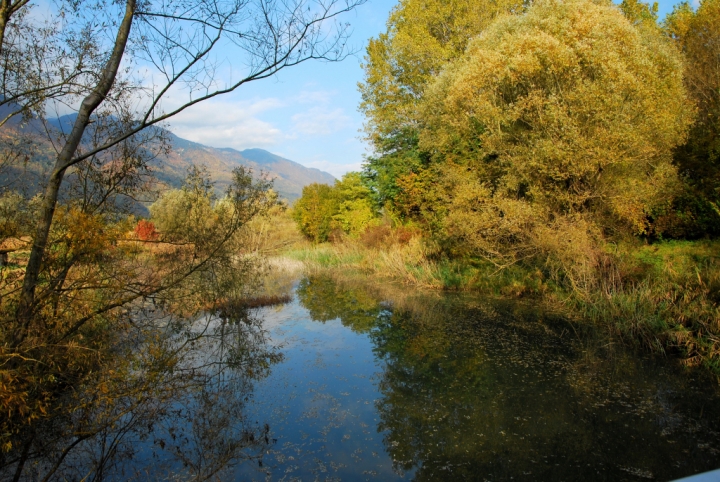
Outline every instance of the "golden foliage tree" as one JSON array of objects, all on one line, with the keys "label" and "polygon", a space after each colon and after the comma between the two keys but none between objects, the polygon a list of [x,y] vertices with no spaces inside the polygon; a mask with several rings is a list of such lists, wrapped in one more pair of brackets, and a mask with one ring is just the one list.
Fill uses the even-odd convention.
[{"label": "golden foliage tree", "polygon": [[337,211],[337,203],[331,187],[325,184],[313,183],[303,188],[302,196],[295,204],[293,210],[293,217],[297,223],[300,230],[306,237],[317,243],[327,241],[328,236],[332,228],[332,217]]},{"label": "golden foliage tree", "polygon": [[301,232],[309,239],[317,243],[327,241],[332,230],[339,230],[351,236],[356,236],[364,231],[367,226],[376,218],[376,210],[371,198],[370,189],[364,184],[360,172],[350,172],[345,175],[332,186],[315,183],[303,188],[303,195],[295,204],[293,211],[293,216]]},{"label": "golden foliage tree", "polygon": [[[633,25],[618,8],[607,2],[548,0],[534,3],[523,15],[502,16],[470,43],[464,56],[441,74],[426,94],[425,123],[420,145],[443,163],[449,213],[446,224],[449,236],[493,259],[508,261],[537,250],[551,234],[576,226],[589,233],[584,239],[601,235],[595,226],[636,233],[645,232],[648,214],[671,198],[677,178],[671,159],[672,148],[682,142],[692,115],[682,82],[682,65],[677,50],[655,29]],[[567,240],[572,236],[556,235]]]},{"label": "golden foliage tree", "polygon": [[377,145],[380,139],[403,127],[415,127],[419,119],[418,105],[426,86],[447,64],[462,55],[470,38],[478,34],[500,13],[520,10],[524,2],[516,0],[504,0],[493,2],[480,2],[469,0],[402,0],[389,17],[387,32],[369,42],[365,66],[365,82],[359,85],[363,100],[360,107],[367,117],[367,128],[369,139]]},{"label": "golden foliage tree", "polygon": [[360,234],[376,217],[375,209],[370,197],[370,190],[364,185],[360,172],[350,172],[343,176],[341,180],[336,182],[334,189],[337,200],[337,212],[333,217],[335,224],[347,234],[354,236]]},{"label": "golden foliage tree", "polygon": [[387,31],[369,42],[364,66],[365,80],[359,86],[362,97],[360,109],[366,116],[365,132],[377,156],[369,159],[366,168],[366,176],[371,179],[381,204],[394,199],[400,190],[395,182],[397,178],[423,169],[422,153],[417,152],[417,133],[423,121],[420,108],[426,87],[448,64],[462,55],[470,39],[482,32],[499,13],[522,11],[524,2],[520,0],[477,1],[473,0],[402,0],[392,12],[387,24]]}]

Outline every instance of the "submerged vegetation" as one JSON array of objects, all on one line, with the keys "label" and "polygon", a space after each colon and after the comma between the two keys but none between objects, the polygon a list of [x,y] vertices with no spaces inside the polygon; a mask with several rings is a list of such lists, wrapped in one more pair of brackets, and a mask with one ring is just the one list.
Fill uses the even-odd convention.
[{"label": "submerged vegetation", "polygon": [[[720,224],[717,134],[720,123],[720,1],[704,0],[696,10],[683,2],[661,23],[654,7],[634,0],[617,5],[605,0],[542,1],[527,3],[404,0],[392,11],[386,33],[371,41],[367,51],[361,109],[367,115],[366,134],[375,151],[360,173],[349,173],[333,187],[310,186],[295,207],[294,215],[303,234],[317,245],[289,253],[315,269],[392,278],[431,288],[482,291],[514,296],[535,296],[572,316],[604,324],[630,342],[679,355],[686,365],[702,365],[720,376],[720,242],[715,240]],[[358,185],[348,195],[348,184]]]}]

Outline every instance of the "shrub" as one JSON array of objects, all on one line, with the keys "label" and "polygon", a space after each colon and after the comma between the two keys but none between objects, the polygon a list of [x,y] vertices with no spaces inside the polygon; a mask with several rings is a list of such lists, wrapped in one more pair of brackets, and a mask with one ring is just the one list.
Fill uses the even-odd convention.
[{"label": "shrub", "polygon": [[380,248],[386,245],[391,235],[391,227],[385,224],[374,226],[369,227],[361,234],[360,239],[361,243],[366,247],[375,249]]},{"label": "shrub", "polygon": [[137,224],[134,231],[137,238],[144,241],[153,241],[157,240],[159,236],[154,224],[152,222],[145,220],[140,220]]}]

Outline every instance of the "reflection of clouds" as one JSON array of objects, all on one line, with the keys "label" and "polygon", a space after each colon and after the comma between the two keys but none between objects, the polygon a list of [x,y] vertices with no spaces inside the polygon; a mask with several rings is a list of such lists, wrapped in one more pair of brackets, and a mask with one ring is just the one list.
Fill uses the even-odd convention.
[{"label": "reflection of clouds", "polygon": [[[258,311],[258,316],[262,321],[262,329],[268,333],[268,339],[270,346],[281,348],[286,355],[290,350],[314,347],[328,351],[333,350],[340,350],[348,347],[347,338],[347,330],[338,319],[333,320],[323,323],[315,322],[309,317],[306,309],[297,301],[278,307],[267,307]],[[307,333],[314,333],[314,338],[310,339]]]}]

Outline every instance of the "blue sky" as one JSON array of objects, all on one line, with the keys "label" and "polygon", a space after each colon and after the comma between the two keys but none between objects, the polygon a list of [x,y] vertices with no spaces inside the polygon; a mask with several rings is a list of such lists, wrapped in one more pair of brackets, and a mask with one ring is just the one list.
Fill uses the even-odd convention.
[{"label": "blue sky", "polygon": [[[344,18],[352,24],[353,32],[350,42],[359,53],[339,63],[310,62],[283,71],[274,78],[248,84],[231,94],[200,104],[172,119],[170,129],[181,137],[213,147],[231,147],[239,150],[259,147],[307,166],[321,169],[339,177],[348,171],[360,169],[368,147],[362,140],[363,116],[356,110],[361,99],[356,86],[364,78],[360,65],[368,39],[384,31],[390,10],[397,2],[393,0],[370,0]],[[661,0],[659,4],[660,19],[665,16],[676,2],[669,0]]]}]

